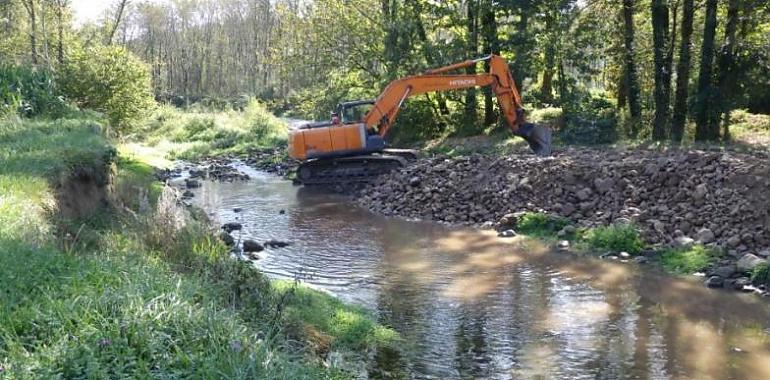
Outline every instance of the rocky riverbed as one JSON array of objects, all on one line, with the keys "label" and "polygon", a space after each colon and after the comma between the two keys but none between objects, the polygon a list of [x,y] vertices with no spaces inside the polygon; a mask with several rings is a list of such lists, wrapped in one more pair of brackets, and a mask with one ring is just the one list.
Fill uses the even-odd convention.
[{"label": "rocky riverbed", "polygon": [[459,224],[493,226],[507,214],[522,211],[538,211],[566,217],[579,227],[591,227],[616,223],[632,223],[639,227],[647,244],[659,247],[698,243],[722,249],[728,254],[720,265],[737,268],[725,277],[736,276],[770,257],[770,159],[765,152],[744,153],[719,151],[663,151],[632,149],[610,150],[570,148],[545,159],[529,155],[495,156],[476,154],[463,157],[440,156],[423,159],[404,169],[382,177],[359,192],[356,200],[366,208],[382,214]]}]

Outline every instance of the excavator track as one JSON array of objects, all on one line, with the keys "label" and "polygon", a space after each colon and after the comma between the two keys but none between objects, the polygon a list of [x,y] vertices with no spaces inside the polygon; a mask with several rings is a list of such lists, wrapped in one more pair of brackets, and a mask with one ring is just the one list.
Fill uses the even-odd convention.
[{"label": "excavator track", "polygon": [[297,170],[297,178],[302,184],[311,185],[332,184],[369,181],[378,176],[407,165],[410,160],[405,157],[417,157],[412,153],[406,151],[402,154],[377,154],[312,160],[301,164]]}]

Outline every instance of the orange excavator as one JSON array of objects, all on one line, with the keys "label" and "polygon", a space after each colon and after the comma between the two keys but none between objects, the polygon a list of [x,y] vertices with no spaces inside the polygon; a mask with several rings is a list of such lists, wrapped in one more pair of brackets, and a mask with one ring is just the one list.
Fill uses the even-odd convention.
[{"label": "orange excavator", "polygon": [[[324,184],[368,180],[375,176],[405,165],[415,156],[416,152],[410,150],[386,149],[384,138],[395,121],[400,109],[407,98],[429,92],[445,91],[490,86],[497,98],[501,112],[512,133],[525,139],[535,154],[546,156],[551,153],[551,131],[547,128],[525,122],[521,98],[505,59],[496,55],[466,61],[435,69],[429,70],[423,74],[410,76],[395,80],[388,85],[376,100],[366,100],[341,103],[329,121],[305,124],[289,134],[289,155],[301,163],[297,171],[297,179],[304,184]],[[489,72],[477,74],[455,74],[449,72],[474,65],[482,61],[489,61]]]}]

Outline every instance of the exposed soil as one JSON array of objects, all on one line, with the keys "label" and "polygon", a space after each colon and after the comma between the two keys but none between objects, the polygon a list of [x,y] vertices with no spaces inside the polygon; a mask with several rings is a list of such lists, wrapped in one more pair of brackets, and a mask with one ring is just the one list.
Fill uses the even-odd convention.
[{"label": "exposed soil", "polygon": [[111,192],[109,188],[110,182],[109,170],[102,164],[92,167],[79,167],[74,169],[71,174],[59,182],[56,188],[57,215],[67,219],[74,219],[92,215],[96,211],[101,208],[107,207],[110,203],[108,196]]}]

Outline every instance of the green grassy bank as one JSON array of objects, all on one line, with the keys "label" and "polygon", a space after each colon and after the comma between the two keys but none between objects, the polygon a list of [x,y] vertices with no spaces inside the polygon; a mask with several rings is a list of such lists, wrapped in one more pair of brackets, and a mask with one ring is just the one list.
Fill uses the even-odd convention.
[{"label": "green grassy bank", "polygon": [[[66,120],[8,120],[0,122],[0,295],[0,379],[201,378],[264,378],[285,379],[350,378],[357,372],[371,370],[363,359],[394,347],[399,339],[394,331],[376,324],[366,311],[343,304],[328,295],[291,283],[273,283],[252,267],[231,259],[226,248],[213,237],[203,218],[177,206],[171,190],[154,183],[150,166],[120,156],[102,133],[103,126],[98,119],[86,117]],[[83,199],[83,194],[67,193],[69,189],[80,189],[92,196],[103,194],[105,201],[95,204]],[[80,204],[94,206],[88,213],[77,213],[72,206]],[[323,359],[332,355],[345,358],[326,365]]]}]

